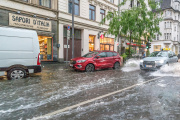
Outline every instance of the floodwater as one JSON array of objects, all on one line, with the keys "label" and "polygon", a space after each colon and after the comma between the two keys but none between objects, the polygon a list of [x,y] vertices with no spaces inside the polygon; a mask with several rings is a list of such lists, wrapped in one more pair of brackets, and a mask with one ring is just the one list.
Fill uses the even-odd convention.
[{"label": "floodwater", "polygon": [[[90,73],[82,72],[77,72],[67,68],[62,64],[44,64],[42,73],[34,74],[25,79],[8,81],[9,80],[0,80],[0,120],[24,120],[28,119],[30,120],[42,116],[41,120],[180,120],[180,88],[179,63],[168,66],[164,66],[166,70],[162,68],[158,71],[144,72],[139,69],[139,60],[131,59],[119,70],[108,69],[106,70],[101,70]],[[128,89],[118,93],[86,104],[54,115],[42,117],[43,115],[72,106],[91,99],[116,91],[126,88],[135,84],[139,84],[131,89]],[[142,85],[141,83],[161,76],[162,77]]]}]

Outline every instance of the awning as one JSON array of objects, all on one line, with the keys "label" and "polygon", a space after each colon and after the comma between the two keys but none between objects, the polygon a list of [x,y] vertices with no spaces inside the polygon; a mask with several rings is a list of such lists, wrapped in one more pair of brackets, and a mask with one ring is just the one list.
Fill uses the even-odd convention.
[{"label": "awning", "polygon": [[[132,43],[131,43],[131,47],[132,46],[141,46],[140,45]],[[145,49],[146,45],[141,45],[142,48],[143,46]],[[125,43],[128,45],[130,45],[130,43]]]}]

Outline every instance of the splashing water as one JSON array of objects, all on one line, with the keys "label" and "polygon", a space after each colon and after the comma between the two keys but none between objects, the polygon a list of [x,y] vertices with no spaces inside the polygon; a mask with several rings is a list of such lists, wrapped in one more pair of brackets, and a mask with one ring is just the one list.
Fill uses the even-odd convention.
[{"label": "splashing water", "polygon": [[180,63],[175,63],[173,64],[168,65],[170,66],[166,65],[163,66],[159,69],[161,70],[159,70],[150,74],[153,76],[168,76],[179,77],[180,75]]},{"label": "splashing water", "polygon": [[139,66],[140,62],[140,60],[134,59],[129,59],[125,64],[122,69],[122,71],[127,72],[133,71],[140,70]]}]

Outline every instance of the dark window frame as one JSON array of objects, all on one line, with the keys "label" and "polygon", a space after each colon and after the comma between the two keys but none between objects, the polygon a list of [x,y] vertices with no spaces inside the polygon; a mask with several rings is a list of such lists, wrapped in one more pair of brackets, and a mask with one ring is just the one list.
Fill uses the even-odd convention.
[{"label": "dark window frame", "polygon": [[49,7],[42,5],[42,0],[39,0],[39,5],[42,6],[49,8],[53,8],[50,6],[52,5],[51,2],[53,1],[49,0]]},{"label": "dark window frame", "polygon": [[110,0],[110,2],[114,4],[114,0]]},{"label": "dark window frame", "polygon": [[[75,5],[78,5],[79,9],[78,10],[78,15],[76,16],[80,16],[80,0],[78,0],[79,2],[78,3],[74,2],[74,15],[76,15],[75,12]],[[72,5],[72,0],[68,0],[68,6],[69,7],[70,2]],[[72,10],[70,13],[69,9],[68,7],[68,9],[68,13],[72,14]]]},{"label": "dark window frame", "polygon": [[[100,13],[101,17],[101,22],[105,17],[105,10],[104,9],[100,9]],[[104,13],[101,12],[102,11],[104,11]],[[103,18],[103,16],[104,16],[104,17]]]},{"label": "dark window frame", "polygon": [[[96,7],[90,4],[89,5],[89,10],[91,10],[91,16],[91,20],[89,17],[90,20],[96,21]],[[92,12],[93,10],[95,14],[94,15],[94,20],[92,18],[93,18],[92,15],[93,16]],[[91,9],[90,6],[93,6],[94,8],[95,9]],[[90,13],[89,12],[89,14],[90,14]]]}]

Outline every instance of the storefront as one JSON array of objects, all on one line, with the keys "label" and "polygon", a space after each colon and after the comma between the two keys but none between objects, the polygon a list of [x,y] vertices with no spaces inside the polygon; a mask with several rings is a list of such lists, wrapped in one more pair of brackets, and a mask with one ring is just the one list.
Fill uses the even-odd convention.
[{"label": "storefront", "polygon": [[37,18],[35,15],[34,17],[29,15],[23,14],[17,14],[17,12],[12,12],[14,11],[0,9],[0,15],[2,18],[2,20],[0,22],[0,26],[6,26],[18,28],[24,29],[35,30],[37,31],[39,43],[41,59],[43,61],[57,61],[58,56],[57,53],[58,53],[57,46],[57,28],[55,27],[53,28],[52,26],[57,26],[57,21],[55,20],[48,20],[45,18]]},{"label": "storefront", "polygon": [[102,40],[100,37],[100,50],[114,51],[114,40],[115,39],[111,38],[104,37]]},{"label": "storefront", "polygon": [[95,49],[95,37],[97,37],[93,35],[89,35],[89,51],[94,51]]}]

